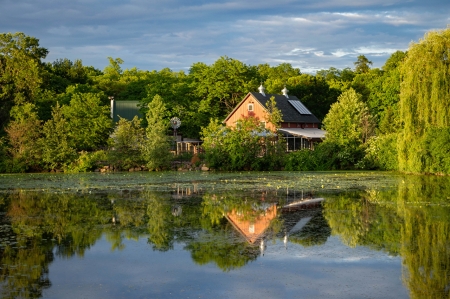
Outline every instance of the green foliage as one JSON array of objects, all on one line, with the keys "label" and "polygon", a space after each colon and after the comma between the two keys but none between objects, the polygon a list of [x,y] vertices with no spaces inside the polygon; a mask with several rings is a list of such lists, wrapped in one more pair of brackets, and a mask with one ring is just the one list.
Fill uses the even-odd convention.
[{"label": "green foliage", "polygon": [[450,126],[450,65],[449,61],[450,29],[445,30],[428,32],[422,40],[411,45],[408,54],[401,67],[402,81],[400,99],[400,116],[404,126],[399,139],[399,169],[408,172],[447,172],[446,166],[440,166],[439,157],[424,158],[428,155],[439,154],[439,151],[427,150],[427,134],[437,137],[434,133],[434,129],[439,129],[445,132]]},{"label": "green foliage", "polygon": [[262,64],[258,65],[258,74],[261,78],[268,93],[279,94],[286,84],[288,85],[290,90],[291,83],[288,81],[292,78],[298,77],[302,75],[300,69],[296,68],[293,68],[291,64],[287,63],[282,63],[277,66],[271,67],[267,64]]},{"label": "green foliage", "polygon": [[146,138],[143,145],[142,151],[143,157],[149,170],[158,170],[167,168],[171,159],[170,146],[171,139],[167,134],[170,121],[166,118],[167,114],[166,109],[162,98],[158,95],[156,95],[153,100],[148,106],[147,119],[148,126],[146,130]]},{"label": "green foliage", "polygon": [[370,67],[368,66],[373,64],[372,61],[369,61],[368,58],[363,55],[359,55],[356,62],[354,62],[355,68],[355,72],[358,73],[365,73],[369,72],[370,68]]},{"label": "green foliage", "polygon": [[142,155],[142,149],[145,142],[145,130],[141,126],[141,121],[136,115],[131,122],[121,117],[117,124],[111,137],[111,148],[109,152],[109,163],[120,169],[128,169],[145,164]]},{"label": "green foliage", "polygon": [[139,154],[141,148],[143,143],[145,134],[145,130],[141,126],[141,120],[136,116],[130,121],[120,117],[120,119],[116,126],[113,133],[111,137],[113,141],[114,150],[118,151],[126,155],[134,155]]},{"label": "green foliage", "polygon": [[386,134],[370,138],[365,149],[365,155],[363,160],[359,163],[358,167],[362,169],[369,169],[392,170],[398,170],[398,158],[397,145],[398,133],[392,133],[390,134]]},{"label": "green foliage", "polygon": [[201,134],[203,142],[202,146],[205,151],[205,159],[210,167],[216,169],[220,169],[224,165],[229,165],[229,156],[226,149],[225,144],[225,140],[231,129],[226,127],[220,123],[218,119],[212,119],[208,126],[203,128]]},{"label": "green foliage", "polygon": [[70,131],[67,121],[64,117],[62,108],[58,104],[53,108],[52,115],[52,119],[46,122],[43,127],[43,137],[39,140],[42,151],[42,161],[46,168],[50,170],[63,169],[77,158],[77,153],[72,144],[73,144],[69,138]]},{"label": "green foliage", "polygon": [[291,171],[313,171],[336,170],[348,170],[355,169],[359,162],[363,158],[364,154],[362,147],[351,147],[331,142],[323,142],[316,145],[313,151],[306,149],[290,153],[286,156],[285,169]]},{"label": "green foliage", "polygon": [[219,124],[218,120],[211,121],[210,125],[202,130],[203,147],[205,151],[205,159],[207,163],[211,168],[227,170],[276,170],[282,167],[285,147],[284,140],[273,133],[262,128],[258,120],[252,117],[239,120],[234,128],[225,127]]},{"label": "green foliage", "polygon": [[[331,161],[334,169],[351,169],[358,165],[357,163],[363,158],[364,144],[374,133],[374,121],[368,110],[367,106],[360,100],[362,97],[351,88],[340,95],[337,102],[332,105],[330,110],[324,120],[324,125],[327,132],[325,141],[315,149],[320,158],[319,161],[325,161],[319,165],[328,165]],[[329,160],[326,160],[327,156]]]},{"label": "green foliage", "polygon": [[72,95],[70,105],[65,105],[61,107],[64,117],[67,122],[68,135],[67,137],[72,147],[81,150],[91,151],[99,148],[105,145],[112,128],[112,121],[109,116],[110,112],[110,107],[101,105],[101,99],[98,94],[86,93],[79,93]]},{"label": "green foliage", "polygon": [[428,172],[435,173],[450,174],[450,127],[446,128],[435,128],[427,130],[425,136],[426,152],[424,156],[425,171]]},{"label": "green foliage", "polygon": [[11,156],[14,167],[13,172],[24,172],[28,170],[36,170],[39,168],[40,156],[40,149],[38,145],[38,141],[41,136],[41,122],[38,117],[36,112],[35,105],[27,102],[26,104],[12,107],[11,116],[13,120],[9,124],[5,131],[7,132],[9,144],[9,152]]},{"label": "green foliage", "polygon": [[62,59],[58,59],[52,63],[47,63],[46,67],[47,71],[44,82],[44,87],[57,93],[63,93],[68,86],[76,84],[87,84],[89,81],[88,73],[88,69],[82,65],[82,61],[77,59],[73,62],[66,58]]},{"label": "green foliage", "polygon": [[294,77],[290,77],[287,81],[287,86],[290,91],[290,94],[297,96],[300,100],[309,110],[313,112],[315,116],[322,120],[329,111],[331,104],[337,101],[337,99],[341,92],[336,88],[332,88],[325,78],[319,75],[314,76],[307,74],[302,74]]},{"label": "green foliage", "polygon": [[9,111],[13,105],[25,104],[27,102],[32,102],[42,83],[42,70],[41,59],[45,58],[48,52],[46,49],[39,46],[39,40],[33,37],[27,36],[23,33],[1,33],[0,36],[0,129],[9,121]]},{"label": "green foliage", "polygon": [[275,98],[273,95],[266,104],[266,109],[264,117],[267,121],[268,122],[274,124],[275,128],[275,131],[279,128],[281,123],[283,119],[283,116],[280,110],[276,107],[276,103]]},{"label": "green foliage", "polygon": [[196,97],[201,100],[199,108],[199,113],[206,113],[210,118],[226,116],[242,99],[245,94],[257,88],[258,84],[256,77],[256,68],[252,68],[237,60],[225,56],[218,59],[213,65],[209,66],[202,63],[197,63],[192,66],[190,70],[190,75],[193,81],[192,82],[193,91]]},{"label": "green foliage", "polygon": [[8,156],[8,152],[6,144],[6,141],[4,137],[0,137],[0,173],[12,172],[10,167],[11,161],[10,157]]},{"label": "green foliage", "polygon": [[360,99],[362,97],[351,88],[340,95],[337,102],[332,105],[329,112],[324,119],[323,123],[327,132],[326,137],[326,142],[334,142],[340,145],[344,145],[356,147],[366,141],[373,133],[373,122],[366,106]]},{"label": "green foliage", "polygon": [[79,153],[78,158],[66,167],[65,172],[74,173],[83,172],[87,172],[95,170],[98,166],[98,162],[103,161],[108,161],[108,156],[106,151],[100,150],[101,151],[89,152],[83,151]]}]

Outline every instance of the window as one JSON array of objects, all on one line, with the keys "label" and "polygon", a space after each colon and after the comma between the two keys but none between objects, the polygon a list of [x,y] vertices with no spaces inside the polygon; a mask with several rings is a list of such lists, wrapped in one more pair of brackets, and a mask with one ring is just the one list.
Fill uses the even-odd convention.
[{"label": "window", "polygon": [[266,122],[265,121],[261,121],[260,124],[260,125],[262,128],[266,128]]},{"label": "window", "polygon": [[248,104],[248,111],[254,111],[254,105],[251,103],[252,104]]}]

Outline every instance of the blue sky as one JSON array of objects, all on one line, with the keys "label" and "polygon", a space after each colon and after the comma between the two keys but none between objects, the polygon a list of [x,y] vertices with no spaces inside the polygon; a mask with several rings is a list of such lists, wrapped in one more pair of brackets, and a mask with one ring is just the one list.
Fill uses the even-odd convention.
[{"label": "blue sky", "polygon": [[320,69],[353,67],[357,56],[362,54],[374,62],[373,67],[381,67],[389,56],[396,50],[406,50],[412,41],[418,41],[428,31],[446,28],[450,21],[450,0],[411,1],[397,0],[308,0],[302,1],[280,0],[276,1],[260,0],[235,1],[169,0],[162,1],[148,0],[73,0],[69,1],[47,0],[0,0],[0,32],[21,32],[39,39],[41,45],[50,51],[46,61],[53,61],[60,58],[81,59],[84,65],[90,65],[102,70],[108,63],[107,56],[124,59],[123,69],[135,67],[142,70],[158,70],[167,67],[175,71],[182,70],[188,71],[191,65],[196,62],[211,64],[221,56],[227,56],[251,65],[267,63],[273,66],[283,63],[289,63],[307,73],[313,73]]}]

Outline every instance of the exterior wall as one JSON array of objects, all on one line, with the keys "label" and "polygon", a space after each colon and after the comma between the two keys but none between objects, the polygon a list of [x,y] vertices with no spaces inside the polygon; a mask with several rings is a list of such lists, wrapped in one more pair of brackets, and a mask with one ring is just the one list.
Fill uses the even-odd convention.
[{"label": "exterior wall", "polygon": [[316,123],[288,123],[283,122],[280,127],[283,128],[318,128],[318,124]]},{"label": "exterior wall", "polygon": [[[255,99],[250,95],[248,95],[241,104],[234,112],[226,122],[226,126],[234,127],[238,120],[243,118],[252,116],[261,121],[266,122],[266,128],[272,130],[274,129],[274,125],[266,121],[265,117],[265,113],[266,109]],[[253,111],[248,111],[248,105],[253,103]]]}]

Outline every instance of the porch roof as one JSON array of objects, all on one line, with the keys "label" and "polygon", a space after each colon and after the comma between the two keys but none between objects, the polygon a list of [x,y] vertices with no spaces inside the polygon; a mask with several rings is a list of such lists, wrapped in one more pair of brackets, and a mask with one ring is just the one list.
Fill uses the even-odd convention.
[{"label": "porch roof", "polygon": [[288,133],[292,135],[302,137],[308,139],[321,139],[325,138],[326,131],[316,128],[279,128],[278,130],[282,132]]}]

